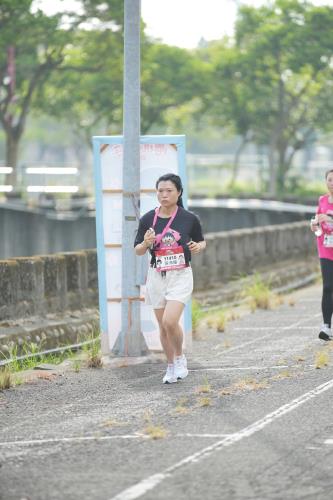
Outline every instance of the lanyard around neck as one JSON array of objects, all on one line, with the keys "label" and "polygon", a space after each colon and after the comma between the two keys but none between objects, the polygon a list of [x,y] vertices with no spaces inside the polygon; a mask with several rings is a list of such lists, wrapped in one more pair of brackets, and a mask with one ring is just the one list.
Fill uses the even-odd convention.
[{"label": "lanyard around neck", "polygon": [[[179,207],[177,206],[175,211],[174,212],[171,216],[167,224],[163,230],[161,234],[157,235],[156,239],[155,240],[155,246],[159,245],[162,239],[169,229],[171,225],[177,214],[178,210]],[[160,206],[155,209],[155,213],[152,227],[154,228],[156,224],[158,215],[160,210]]]}]

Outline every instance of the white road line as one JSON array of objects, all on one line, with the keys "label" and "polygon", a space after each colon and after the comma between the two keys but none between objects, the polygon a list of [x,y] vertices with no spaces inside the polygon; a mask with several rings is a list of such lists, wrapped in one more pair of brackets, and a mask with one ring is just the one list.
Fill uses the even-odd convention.
[{"label": "white road line", "polygon": [[[221,356],[233,351],[238,350],[242,348],[265,339],[265,338],[272,337],[272,333],[270,333],[266,335],[252,340],[231,348],[227,348],[221,353],[217,354],[217,356]],[[308,321],[314,317],[321,316],[321,314],[319,313],[310,316],[288,326],[284,327],[276,327],[276,332],[290,330],[295,328],[307,321]],[[220,346],[223,347],[225,346]]]},{"label": "white road line", "polygon": [[[85,441],[105,441],[121,439],[149,439],[149,436],[141,433],[135,434],[120,435],[106,436],[90,436],[55,438],[38,439],[26,440],[21,440],[5,442],[0,442],[0,447],[4,448],[18,446],[16,447],[38,445],[58,443],[69,443]],[[187,437],[210,438],[223,438],[231,435],[230,433],[212,434],[205,433],[201,434],[183,433],[173,435],[169,435],[169,437]]]},{"label": "white road line", "polygon": [[103,436],[91,436],[75,437],[59,438],[37,439],[17,441],[5,442],[0,442],[0,447],[23,446],[39,445],[43,444],[67,442],[69,443],[73,442],[88,441],[104,441],[118,439],[139,439],[147,436],[143,435],[136,434],[134,435],[125,435]]},{"label": "white road line", "polygon": [[128,488],[111,498],[111,500],[133,500],[142,496],[156,487],[163,481],[170,477],[179,469],[187,465],[197,463],[223,448],[238,442],[245,438],[249,437],[266,427],[277,419],[294,410],[301,405],[314,398],[320,394],[328,390],[333,388],[333,378],[331,380],[323,384],[280,407],[276,410],[268,414],[261,419],[233,434],[193,454],[188,456],[172,465],[161,472],[148,477]]},{"label": "white road line", "polygon": [[319,326],[317,325],[313,327],[311,326],[302,326],[301,327],[302,323],[309,321],[313,318],[321,316],[321,313],[316,313],[318,314],[314,314],[288,326],[284,326],[252,327],[236,327],[231,330],[236,331],[237,330],[242,331],[249,331],[253,330],[256,331],[256,330],[260,331],[271,330],[284,331],[293,329],[298,328],[304,328],[308,329],[312,328],[316,328]]},{"label": "white road line", "polygon": [[263,370],[275,369],[292,368],[301,366],[298,364],[296,365],[286,365],[264,366],[259,366],[237,367],[222,367],[224,368],[218,367],[214,368],[214,367],[201,368],[197,368],[189,369],[190,372],[205,371],[243,371],[256,370],[254,371]]},{"label": "white road line", "polygon": [[270,337],[273,335],[271,334],[267,334],[267,335],[260,337],[250,341],[244,343],[234,347],[228,348],[227,348],[222,345],[221,348],[225,347],[223,348],[225,349],[223,352],[215,354],[217,355],[215,356],[221,356],[242,348],[265,339],[265,338]]},{"label": "white road line", "polygon": [[333,439],[328,439],[324,441],[324,444],[329,445],[333,445]]},{"label": "white road line", "polygon": [[222,438],[227,437],[231,435],[231,433],[227,434],[198,434],[186,433],[184,434],[176,434],[175,437],[189,437],[208,438]]},{"label": "white road line", "polygon": [[[289,327],[266,326],[264,327],[236,327],[231,330],[234,331],[256,331],[275,330],[273,331],[279,330],[277,331],[284,330],[288,330],[291,328]],[[302,330],[304,329],[309,330],[313,330],[318,329],[318,323],[317,325],[311,326],[295,326],[292,328]]]}]

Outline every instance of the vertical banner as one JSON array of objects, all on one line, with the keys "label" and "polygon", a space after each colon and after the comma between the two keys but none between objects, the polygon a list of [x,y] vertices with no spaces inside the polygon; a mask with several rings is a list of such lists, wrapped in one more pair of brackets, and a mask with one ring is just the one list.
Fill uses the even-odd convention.
[{"label": "vertical banner", "polygon": [[[121,329],[122,251],[122,183],[123,136],[98,136],[93,138],[96,209],[96,221],[100,319],[103,353],[109,353],[115,344]],[[187,185],[185,159],[185,136],[145,136],[140,138],[140,213],[137,217],[158,206],[155,183],[160,176],[170,172],[180,175],[184,186],[183,201],[187,209]],[[150,350],[162,350],[159,338],[158,325],[152,307],[144,303],[145,283],[149,260],[149,254],[142,257],[138,257],[136,279],[141,291],[141,331]],[[184,331],[184,340],[186,349],[190,350],[192,342],[191,307],[188,303],[181,320]],[[133,233],[133,244],[135,238]]]}]

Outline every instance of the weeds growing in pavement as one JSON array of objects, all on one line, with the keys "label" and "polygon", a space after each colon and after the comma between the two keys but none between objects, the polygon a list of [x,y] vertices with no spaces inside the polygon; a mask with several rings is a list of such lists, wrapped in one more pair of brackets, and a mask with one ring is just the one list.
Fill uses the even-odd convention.
[{"label": "weeds growing in pavement", "polygon": [[189,413],[190,409],[186,406],[188,403],[188,399],[187,397],[183,397],[179,399],[178,399],[176,403],[176,407],[170,412],[174,415],[184,415]]},{"label": "weeds growing in pavement", "polygon": [[78,373],[80,371],[81,367],[82,361],[78,359],[74,359],[76,360],[73,360],[73,369],[75,373]]},{"label": "weeds growing in pavement", "polygon": [[93,336],[88,340],[94,341],[92,343],[84,345],[83,348],[84,353],[85,351],[86,357],[86,362],[88,367],[91,368],[101,368],[103,365],[101,352],[100,347],[100,338],[95,338],[97,337]]},{"label": "weeds growing in pavement", "polygon": [[177,405],[173,411],[173,414],[181,415],[185,415],[189,413],[190,411],[190,409],[186,407],[181,405]]},{"label": "weeds growing in pavement", "polygon": [[38,354],[42,349],[42,344],[32,342],[23,344],[21,349],[22,353],[22,356],[29,356],[23,359],[19,359],[21,354],[19,354],[18,347],[15,343],[12,345],[9,351],[9,355],[6,359],[11,360],[7,365],[10,372],[15,373],[31,369],[43,363],[56,364],[61,364],[64,360],[73,356],[74,352],[70,350],[58,353]]},{"label": "weeds growing in pavement", "polygon": [[276,299],[271,303],[275,303],[273,304],[277,306],[283,305],[285,301],[284,302],[284,298],[280,295],[273,294],[274,299]]},{"label": "weeds growing in pavement", "polygon": [[289,364],[287,363],[289,362],[285,359],[279,359],[276,364],[280,366],[285,365]]},{"label": "weeds growing in pavement", "polygon": [[233,390],[231,386],[230,387],[226,387],[220,390],[219,393],[220,396],[231,395],[232,395],[234,391]]},{"label": "weeds growing in pavement", "polygon": [[203,379],[203,384],[199,386],[195,389],[195,392],[201,394],[213,392],[212,391],[211,385],[210,385],[207,377],[205,376]]},{"label": "weeds growing in pavement", "polygon": [[205,396],[198,399],[198,405],[201,407],[207,407],[212,405],[212,401],[210,397]]},{"label": "weeds growing in pavement", "polygon": [[120,422],[116,420],[111,419],[102,423],[102,426],[105,427],[112,428],[122,426],[127,424]]},{"label": "weeds growing in pavement", "polygon": [[166,437],[167,433],[166,429],[159,425],[154,425],[152,422],[152,417],[153,413],[149,410],[148,410],[144,413],[143,417],[146,424],[146,426],[143,430],[144,434],[148,435],[151,439],[157,440],[158,439],[162,439]]},{"label": "weeds growing in pavement", "polygon": [[255,390],[265,389],[269,387],[267,380],[258,381],[253,378],[246,378],[237,381],[230,386],[224,388],[219,391],[219,396],[231,395],[240,392],[257,391]]},{"label": "weeds growing in pavement", "polygon": [[254,391],[267,388],[269,386],[267,381],[266,380],[258,381],[256,379],[252,378],[246,378],[235,383],[235,387],[237,390],[246,391]]},{"label": "weeds growing in pavement", "polygon": [[255,274],[253,278],[252,285],[247,286],[242,294],[242,296],[248,299],[250,307],[252,311],[256,310],[257,308],[264,309],[270,309],[272,306],[273,300],[275,297],[268,284],[264,283],[262,279],[259,274]]},{"label": "weeds growing in pavement", "polygon": [[161,439],[165,438],[167,436],[167,432],[166,429],[161,426],[158,426],[150,424],[144,429],[144,433],[154,440]]},{"label": "weeds growing in pavement", "polygon": [[205,314],[201,306],[197,300],[193,299],[192,302],[192,328],[195,332],[200,322],[203,318]]},{"label": "weeds growing in pavement", "polygon": [[229,339],[227,338],[224,340],[223,347],[227,349],[231,347],[231,343]]},{"label": "weeds growing in pavement", "polygon": [[209,328],[211,328],[215,329],[219,332],[224,332],[226,327],[226,325],[229,319],[226,310],[222,309],[220,311],[214,312],[209,313],[207,316],[206,322]]},{"label": "weeds growing in pavement", "polygon": [[320,369],[323,368],[329,364],[330,359],[329,354],[326,350],[324,350],[316,352],[315,357],[315,367],[316,369]]},{"label": "weeds growing in pavement", "polygon": [[0,370],[0,390],[3,390],[8,389],[14,385],[14,382],[12,374],[8,368],[7,367]]},{"label": "weeds growing in pavement", "polygon": [[292,373],[288,370],[284,370],[279,373],[278,374],[271,377],[271,380],[279,380],[288,378],[292,377]]}]

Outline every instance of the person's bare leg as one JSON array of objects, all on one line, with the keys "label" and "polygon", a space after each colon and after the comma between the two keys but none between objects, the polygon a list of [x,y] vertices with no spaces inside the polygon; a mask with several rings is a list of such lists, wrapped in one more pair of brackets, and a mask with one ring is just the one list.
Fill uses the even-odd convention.
[{"label": "person's bare leg", "polygon": [[173,349],[173,353],[176,358],[182,355],[183,336],[183,332],[179,322],[181,315],[185,307],[183,303],[176,301],[168,301],[164,310],[162,321],[162,326],[167,335],[169,345],[171,345]]},{"label": "person's bare leg", "polygon": [[174,361],[174,354],[175,356],[174,348],[163,325],[163,318],[165,310],[166,309],[154,309],[154,312],[157,319],[159,325],[160,335],[160,339],[165,355],[166,355],[168,364],[172,364]]}]

